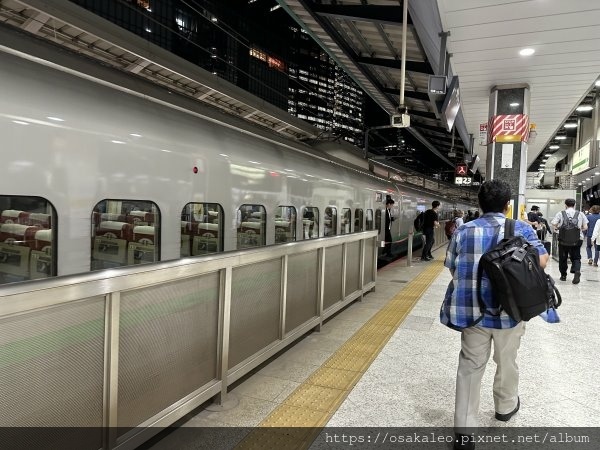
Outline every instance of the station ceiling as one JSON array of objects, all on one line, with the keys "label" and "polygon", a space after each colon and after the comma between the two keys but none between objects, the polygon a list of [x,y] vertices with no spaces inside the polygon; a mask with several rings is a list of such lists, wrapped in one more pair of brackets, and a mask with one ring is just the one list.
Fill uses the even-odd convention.
[{"label": "station ceiling", "polygon": [[[402,0],[276,0],[330,55],[363,89],[387,114],[396,113],[399,105],[402,32]],[[428,58],[409,12],[406,49],[406,69],[405,102],[411,117],[411,128],[402,131],[403,138],[410,142],[412,147],[425,147],[429,150],[396,155],[387,155],[391,158],[400,157],[406,165],[407,159],[419,159],[423,170],[451,170],[457,162],[461,161],[469,144],[465,145],[457,133],[454,138],[434,112],[427,92],[429,75],[434,74],[434,67]],[[389,134],[388,139],[393,142],[396,131],[377,130],[376,134],[382,135]],[[447,155],[453,147],[456,153],[455,158]]]},{"label": "station ceiling", "polygon": [[[561,150],[548,150],[549,145],[570,145],[570,140],[554,140],[555,136],[569,134],[563,127],[565,121],[576,118],[575,109],[585,98],[600,75],[600,2],[591,0],[437,0],[444,31],[449,31],[448,48],[452,55],[451,66],[460,79],[462,105],[468,132],[478,135],[479,124],[487,122],[489,92],[492,86],[527,83],[530,87],[530,120],[537,125],[537,138],[529,145],[528,164],[535,171],[543,154]],[[519,51],[525,48],[536,50],[532,56],[520,56]],[[475,150],[485,162],[485,147],[476,145]]]}]

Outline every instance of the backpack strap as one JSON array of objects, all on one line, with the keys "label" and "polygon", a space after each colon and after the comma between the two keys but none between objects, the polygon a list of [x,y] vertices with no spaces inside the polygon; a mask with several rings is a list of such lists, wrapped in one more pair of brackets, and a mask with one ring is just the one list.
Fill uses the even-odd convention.
[{"label": "backpack strap", "polygon": [[[487,308],[483,300],[481,293],[481,285],[483,273],[483,267],[480,263],[478,266],[477,281],[477,297],[481,313],[481,317],[475,322],[474,321],[473,326],[483,319],[484,315],[487,310]],[[504,234],[503,239],[514,237],[514,232],[516,220],[507,218],[506,217],[504,227]],[[498,243],[498,238],[500,231],[500,226],[498,232],[496,236],[496,240]],[[503,308],[499,307],[499,312],[497,315],[498,317],[501,313],[502,309]]]}]

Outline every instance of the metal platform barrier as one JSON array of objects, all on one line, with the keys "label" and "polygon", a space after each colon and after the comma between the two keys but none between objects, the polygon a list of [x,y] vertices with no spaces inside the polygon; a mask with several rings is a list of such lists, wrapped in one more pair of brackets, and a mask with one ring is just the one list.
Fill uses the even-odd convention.
[{"label": "metal platform barrier", "polygon": [[[51,444],[57,448],[69,438],[67,430],[87,430],[78,441],[79,448],[134,448],[212,397],[218,402],[225,400],[228,386],[309,331],[320,326],[325,319],[374,288],[376,280],[377,232],[359,233],[208,256],[9,285],[0,287],[0,427],[58,427]],[[49,442],[30,442],[29,447],[41,448]]]}]

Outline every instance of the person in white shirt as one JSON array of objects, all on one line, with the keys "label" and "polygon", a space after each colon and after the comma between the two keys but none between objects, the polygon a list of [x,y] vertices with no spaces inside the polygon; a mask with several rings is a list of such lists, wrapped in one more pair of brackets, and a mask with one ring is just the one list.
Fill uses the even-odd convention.
[{"label": "person in white shirt", "polygon": [[565,202],[566,207],[564,211],[557,213],[551,223],[557,233],[562,226],[565,219],[570,221],[576,218],[580,236],[577,245],[565,245],[561,243],[559,237],[559,270],[561,274],[560,280],[566,282],[568,266],[567,259],[570,258],[571,262],[571,271],[574,275],[573,284],[577,284],[580,282],[581,268],[581,247],[583,240],[583,231],[587,231],[587,225],[588,221],[583,213],[574,209],[576,203],[575,199],[566,199]]}]

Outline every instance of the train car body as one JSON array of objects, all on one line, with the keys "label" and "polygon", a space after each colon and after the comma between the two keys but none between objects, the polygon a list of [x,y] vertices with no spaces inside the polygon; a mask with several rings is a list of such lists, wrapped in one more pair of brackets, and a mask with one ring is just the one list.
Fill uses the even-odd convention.
[{"label": "train car body", "polygon": [[[270,134],[207,107],[201,113],[185,109],[190,100],[172,93],[171,105],[144,95],[148,82],[139,80],[139,92],[129,92],[19,56],[0,51],[0,132],[2,138],[0,194],[0,283],[164,260],[338,234],[380,227],[387,194],[395,200],[393,236],[405,236],[418,210],[427,208],[435,198],[441,200],[446,214],[455,205],[411,187],[399,185],[316,152],[307,145]],[[337,220],[327,217],[326,212],[335,213]]]}]

